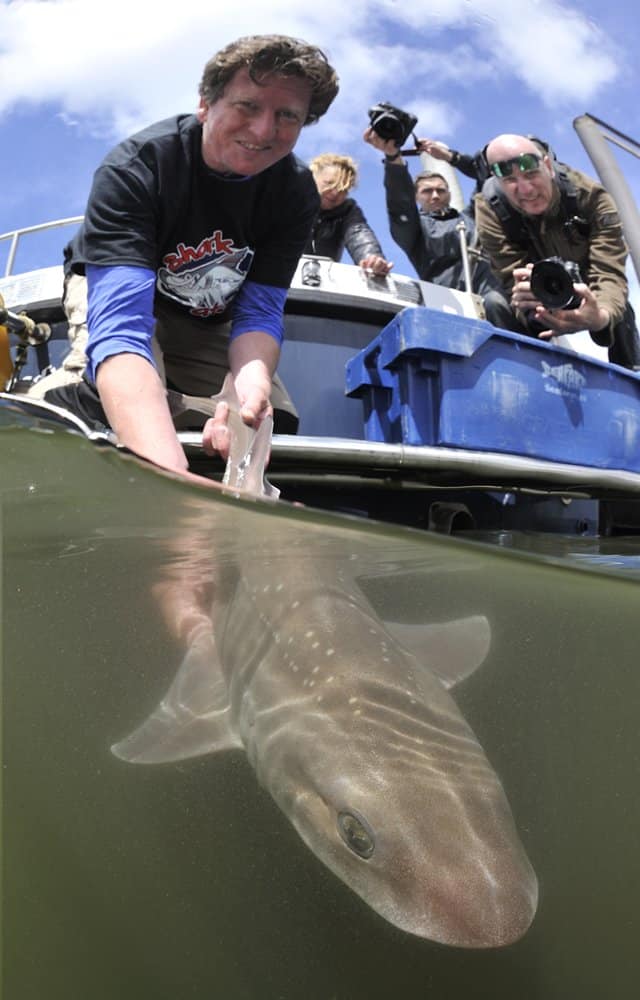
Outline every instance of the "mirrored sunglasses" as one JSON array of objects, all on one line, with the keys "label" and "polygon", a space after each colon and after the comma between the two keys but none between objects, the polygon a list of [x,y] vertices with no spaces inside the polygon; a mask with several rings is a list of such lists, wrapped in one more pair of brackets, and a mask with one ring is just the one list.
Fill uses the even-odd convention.
[{"label": "mirrored sunglasses", "polygon": [[491,164],[490,170],[499,178],[509,177],[515,172],[526,173],[538,170],[542,159],[540,155],[533,153],[522,153],[517,156],[509,159]]}]

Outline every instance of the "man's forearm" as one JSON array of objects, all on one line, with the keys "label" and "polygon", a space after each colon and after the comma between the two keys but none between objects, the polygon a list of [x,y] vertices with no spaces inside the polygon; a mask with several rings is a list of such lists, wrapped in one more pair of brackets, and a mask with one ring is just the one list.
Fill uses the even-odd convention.
[{"label": "man's forearm", "polygon": [[274,337],[261,331],[247,331],[231,340],[229,347],[229,365],[234,379],[236,391],[241,405],[241,413],[244,421],[252,424],[261,419],[269,405],[272,377],[277,367],[280,354],[280,345]]},{"label": "man's forearm", "polygon": [[154,367],[142,356],[134,354],[118,354],[108,358],[100,364],[96,377],[96,384],[106,416],[120,443],[133,451],[163,467],[177,471],[184,471],[188,468],[186,457],[177,437],[168,407],[165,388]]},{"label": "man's forearm", "polygon": [[229,356],[230,368],[234,376],[246,365],[255,362],[259,363],[268,374],[270,379],[276,370],[280,355],[280,345],[274,337],[261,331],[244,332],[231,340],[229,347]]},{"label": "man's forearm", "polygon": [[384,182],[387,212],[390,218],[404,216],[408,214],[418,217],[418,211],[416,205],[414,184],[404,160],[401,159],[385,166],[384,175]]},{"label": "man's forearm", "polygon": [[418,274],[422,273],[424,252],[424,237],[415,200],[414,184],[407,167],[402,165],[391,164],[385,167],[384,183],[389,226],[392,238],[397,245],[407,254]]}]

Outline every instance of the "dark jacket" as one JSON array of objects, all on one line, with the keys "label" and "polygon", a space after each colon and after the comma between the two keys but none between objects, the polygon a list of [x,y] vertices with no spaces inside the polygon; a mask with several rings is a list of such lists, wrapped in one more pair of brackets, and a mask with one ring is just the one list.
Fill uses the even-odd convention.
[{"label": "dark jacket", "polygon": [[473,155],[461,153],[456,150],[451,149],[452,157],[449,164],[468,177],[474,179],[476,182],[475,194],[480,191],[484,182],[491,174],[485,153],[486,146],[484,149],[478,151]]},{"label": "dark jacket", "polygon": [[[471,243],[474,231],[473,219],[452,208],[439,213],[426,213],[418,210],[416,205],[414,183],[407,167],[400,165],[385,165],[385,188],[391,235],[395,241],[409,257],[420,279],[455,289],[464,289],[464,278],[458,224],[463,218],[467,231],[467,242]],[[500,284],[484,261],[479,261],[472,269],[472,291],[484,296],[493,290],[501,291]]]},{"label": "dark jacket", "polygon": [[305,248],[305,253],[315,254],[331,258],[335,261],[340,261],[345,246],[355,265],[371,254],[384,256],[379,242],[369,226],[363,213],[356,201],[348,197],[342,204],[333,209],[319,211],[314,221],[311,234]]}]

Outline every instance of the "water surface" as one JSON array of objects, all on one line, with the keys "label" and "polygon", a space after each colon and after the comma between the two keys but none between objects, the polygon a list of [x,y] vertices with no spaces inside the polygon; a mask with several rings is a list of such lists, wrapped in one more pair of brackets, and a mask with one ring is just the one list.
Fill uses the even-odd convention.
[{"label": "water surface", "polygon": [[[8,428],[2,431],[2,487],[4,996],[10,1000],[223,998],[227,1000],[372,1000],[391,996],[539,1000],[626,998],[637,992],[637,903],[640,893],[638,776],[640,759],[637,554],[629,542],[616,566],[603,551],[530,553],[299,510],[217,497],[171,480],[71,435]],[[484,664],[456,688],[453,696],[501,780],[540,887],[539,911],[522,940],[504,949],[457,949],[413,937],[388,924],[324,867],[301,841],[238,751],[150,768],[125,766],[109,749],[153,710],[174,677],[182,652],[164,623],[153,588],[175,555],[191,517],[211,521],[210,550],[203,546],[202,563],[223,567],[251,557],[258,536],[270,552],[266,575],[287,558],[282,526],[308,558],[357,567],[358,584],[381,616],[409,625],[484,614],[491,625],[491,646]]]}]

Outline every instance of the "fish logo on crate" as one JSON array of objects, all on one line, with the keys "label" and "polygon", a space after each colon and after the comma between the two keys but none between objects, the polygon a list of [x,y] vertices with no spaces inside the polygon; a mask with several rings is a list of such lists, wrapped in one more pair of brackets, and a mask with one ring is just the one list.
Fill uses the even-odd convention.
[{"label": "fish logo on crate", "polygon": [[542,378],[545,383],[544,387],[545,391],[553,394],[572,398],[584,402],[587,394],[583,391],[587,386],[587,378],[576,370],[570,362],[560,365],[551,365],[542,360]]}]

